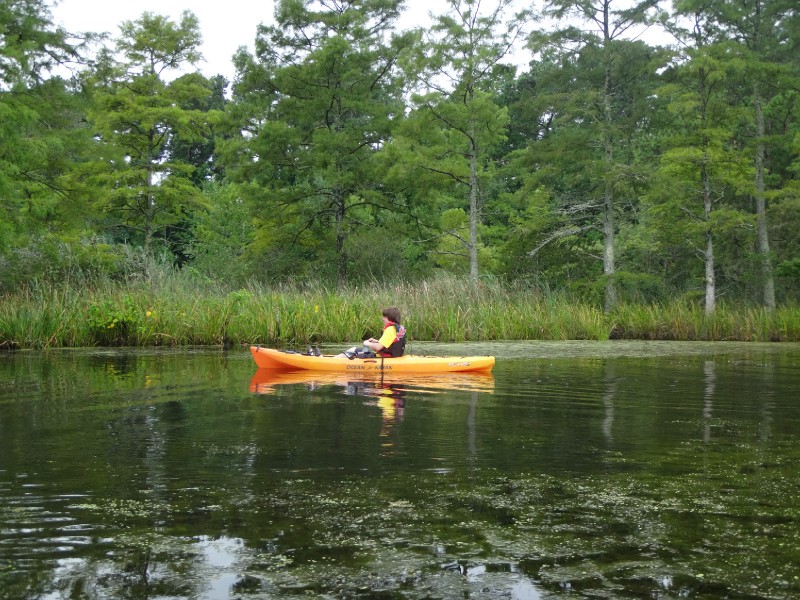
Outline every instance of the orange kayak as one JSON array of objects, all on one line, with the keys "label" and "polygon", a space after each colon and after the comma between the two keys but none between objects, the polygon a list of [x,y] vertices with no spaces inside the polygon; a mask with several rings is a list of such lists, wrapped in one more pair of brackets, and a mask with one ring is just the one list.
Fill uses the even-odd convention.
[{"label": "orange kayak", "polygon": [[395,358],[353,358],[330,356],[311,356],[289,351],[285,351],[255,346],[251,346],[250,351],[258,367],[262,368],[292,370],[306,370],[351,373],[369,373],[373,372],[396,373],[445,373],[483,371],[490,371],[496,362],[494,356],[423,356],[407,355]]}]

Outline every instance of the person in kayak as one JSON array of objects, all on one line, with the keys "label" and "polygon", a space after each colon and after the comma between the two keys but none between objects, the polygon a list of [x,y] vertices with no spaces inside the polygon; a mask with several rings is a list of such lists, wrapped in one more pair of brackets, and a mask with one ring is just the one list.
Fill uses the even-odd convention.
[{"label": "person in kayak", "polygon": [[400,324],[401,316],[399,308],[395,307],[387,307],[382,310],[383,332],[379,339],[371,338],[363,341],[360,350],[356,345],[337,356],[351,358],[377,356],[390,358],[403,356],[406,342],[406,331],[404,326]]}]

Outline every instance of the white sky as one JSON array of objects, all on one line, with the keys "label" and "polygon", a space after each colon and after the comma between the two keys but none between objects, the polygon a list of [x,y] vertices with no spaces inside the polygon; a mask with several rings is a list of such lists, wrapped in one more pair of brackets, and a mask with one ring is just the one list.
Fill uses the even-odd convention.
[{"label": "white sky", "polygon": [[[253,47],[257,25],[273,21],[274,0],[115,0],[99,3],[95,0],[55,0],[51,0],[53,22],[71,32],[107,32],[114,36],[118,35],[120,23],[138,19],[145,11],[168,17],[177,23],[183,10],[190,10],[198,17],[204,42],[201,51],[206,61],[196,65],[207,76],[222,74],[232,81],[234,74],[232,56],[240,46]],[[407,10],[399,25],[406,27],[413,26],[426,19],[429,11],[444,12],[445,0],[406,0]]]},{"label": "white sky", "polygon": [[70,32],[106,32],[116,37],[122,22],[137,20],[145,11],[168,17],[177,24],[184,9],[192,11],[198,17],[203,37],[201,51],[205,60],[196,66],[206,75],[211,76],[220,73],[232,80],[234,72],[232,56],[241,45],[252,47],[257,25],[272,20],[274,2],[254,2],[250,0],[128,0],[115,0],[99,3],[94,0],[58,0],[52,11],[54,24],[63,26]]},{"label": "white sky", "polygon": [[[146,11],[167,17],[177,23],[182,12],[188,9],[196,15],[199,21],[203,38],[202,53],[205,60],[196,66],[207,76],[222,74],[232,81],[235,73],[231,58],[240,46],[253,47],[257,25],[272,22],[275,0],[116,0],[100,3],[95,0],[48,0],[51,5],[54,23],[73,33],[84,32],[108,32],[114,37],[119,34],[119,27],[122,22],[136,20]],[[402,29],[427,24],[429,13],[441,14],[447,10],[447,0],[406,0],[406,9],[398,24]],[[518,67],[518,73],[526,68],[530,55],[524,47],[524,41],[520,39],[511,59]],[[653,42],[668,43],[663,39],[651,39],[659,34],[651,29],[644,35]],[[538,0],[517,0],[515,6],[538,5]]]}]

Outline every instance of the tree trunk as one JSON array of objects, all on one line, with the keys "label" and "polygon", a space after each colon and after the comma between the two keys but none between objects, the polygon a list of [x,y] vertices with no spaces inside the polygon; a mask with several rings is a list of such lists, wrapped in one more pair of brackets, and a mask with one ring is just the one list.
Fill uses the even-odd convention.
[{"label": "tree trunk", "polygon": [[758,82],[754,82],[753,87],[756,131],[755,180],[755,200],[757,219],[758,250],[761,255],[761,259],[763,286],[763,301],[765,308],[769,311],[775,310],[776,305],[774,283],[767,224],[764,173],[764,161],[765,149],[764,145],[765,123]]},{"label": "tree trunk", "polygon": [[613,196],[610,190],[610,184],[607,182],[606,187],[603,226],[604,246],[603,259],[603,263],[605,279],[605,301],[604,308],[606,312],[609,312],[616,306],[617,300],[616,288],[614,280],[615,270],[615,249]]},{"label": "tree trunk", "polygon": [[714,313],[716,300],[715,262],[713,238],[713,232],[710,222],[713,205],[710,176],[708,168],[709,157],[708,150],[710,142],[706,133],[707,127],[706,71],[702,67],[699,72],[701,97],[700,127],[702,132],[703,159],[701,165],[701,181],[704,211],[705,235],[706,246],[704,255],[705,265],[705,313],[708,317]]},{"label": "tree trunk", "polygon": [[146,193],[146,201],[144,231],[144,251],[148,272],[153,261],[153,256],[152,243],[154,235],[154,216],[153,212],[154,206],[154,200],[152,192],[148,186]]},{"label": "tree trunk", "polygon": [[713,207],[711,195],[711,189],[709,177],[704,156],[701,174],[703,191],[704,211],[704,219],[706,224],[705,239],[706,237],[705,260],[705,314],[711,316],[715,310],[716,287],[715,284],[715,263],[713,237],[710,221],[711,214]]},{"label": "tree trunk", "polygon": [[470,175],[469,183],[470,193],[469,230],[469,249],[470,271],[470,278],[473,283],[477,280],[479,275],[478,262],[478,224],[480,219],[478,202],[479,198],[478,180],[477,173],[477,144],[475,136],[475,126],[474,121],[470,123]]},{"label": "tree trunk", "polygon": [[[145,191],[146,196],[145,200],[144,215],[144,251],[146,266],[146,276],[150,278],[154,270],[154,260],[152,247],[152,243],[154,234],[156,205],[154,195],[154,173],[150,162],[148,162],[147,175],[147,179]],[[151,133],[150,138],[151,142],[150,147],[153,148],[152,137]]]},{"label": "tree trunk", "polygon": [[336,252],[338,259],[338,271],[337,273],[338,283],[340,287],[344,286],[347,281],[347,267],[348,259],[345,247],[346,234],[345,229],[345,198],[341,197],[337,203],[336,210]]},{"label": "tree trunk", "polygon": [[603,102],[604,106],[604,149],[605,181],[603,227],[604,248],[603,257],[603,270],[605,278],[605,297],[604,308],[605,312],[609,312],[617,305],[617,292],[614,280],[615,270],[615,235],[614,202],[612,181],[613,163],[613,147],[611,97],[612,91],[612,80],[609,47],[611,41],[609,8],[611,2],[605,1],[603,7],[604,12],[603,19],[604,31],[605,73]]}]

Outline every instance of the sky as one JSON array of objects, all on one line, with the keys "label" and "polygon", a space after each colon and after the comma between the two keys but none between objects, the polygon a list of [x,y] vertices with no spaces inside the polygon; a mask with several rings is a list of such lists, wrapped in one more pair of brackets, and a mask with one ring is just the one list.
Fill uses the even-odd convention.
[{"label": "sky", "polygon": [[231,57],[241,45],[252,47],[257,25],[272,20],[273,1],[257,2],[250,0],[133,0],[98,3],[94,0],[61,0],[52,8],[53,22],[57,25],[63,25],[68,32],[109,32],[114,38],[118,33],[121,22],[137,20],[145,11],[165,16],[178,23],[183,10],[191,10],[199,19],[203,40],[201,51],[205,60],[196,66],[206,75],[211,76],[220,73],[232,80],[234,73]]},{"label": "sky", "polygon": [[[221,74],[232,80],[235,75],[231,58],[240,46],[253,47],[257,25],[272,22],[274,0],[114,0],[110,2],[99,3],[95,0],[60,0],[55,6],[51,5],[54,24],[63,26],[68,32],[107,32],[115,36],[119,33],[119,27],[122,22],[136,20],[146,11],[167,17],[177,23],[183,11],[188,9],[197,16],[202,31],[203,43],[201,50],[205,60],[196,66],[207,76]],[[417,25],[415,21],[425,19],[430,9],[441,13],[446,5],[445,0],[407,0],[407,13],[401,20],[400,26],[407,27]]]},{"label": "sky", "polygon": [[[107,32],[114,36],[118,35],[121,22],[136,20],[146,11],[167,17],[178,23],[183,10],[191,10],[199,19],[203,40],[201,51],[205,60],[196,66],[206,76],[222,74],[231,82],[236,74],[231,58],[240,46],[253,47],[257,26],[261,23],[271,23],[273,15],[275,0],[114,0],[100,4],[95,0],[48,0],[51,6],[54,24],[64,26],[68,32]],[[425,25],[430,22],[428,16],[431,11],[439,15],[446,11],[448,0],[406,0],[406,10],[398,24],[401,29]],[[521,72],[527,65],[530,57],[521,40],[511,59]],[[535,0],[518,0],[517,5],[536,4]],[[651,38],[656,32],[650,30],[644,37]],[[667,43],[665,39],[651,39],[652,42]]]}]

